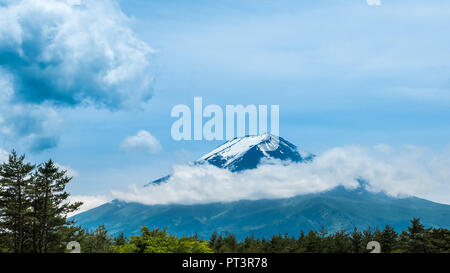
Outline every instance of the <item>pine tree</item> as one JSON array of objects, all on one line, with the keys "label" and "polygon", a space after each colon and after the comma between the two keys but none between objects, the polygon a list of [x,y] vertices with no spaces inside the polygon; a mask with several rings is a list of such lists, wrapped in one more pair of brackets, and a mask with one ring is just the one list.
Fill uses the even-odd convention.
[{"label": "pine tree", "polygon": [[362,246],[364,250],[364,252],[367,252],[366,248],[367,244],[371,241],[374,241],[374,232],[373,232],[371,227],[369,227],[369,228],[363,231],[362,234],[363,235],[362,240]]},{"label": "pine tree", "polygon": [[319,231],[318,232],[319,237],[318,252],[320,252],[324,253],[328,251],[327,247],[326,238],[328,234],[328,230],[326,229],[324,225],[321,225],[321,227]]},{"label": "pine tree", "polygon": [[346,230],[341,230],[331,235],[331,238],[329,238],[328,248],[330,252],[335,253],[344,253],[349,252],[351,243],[350,245],[349,235],[344,231]]},{"label": "pine tree", "polygon": [[59,248],[61,248],[60,243],[68,225],[73,224],[73,221],[67,221],[67,214],[75,211],[81,206],[81,202],[70,203],[68,200],[69,195],[65,190],[66,185],[70,182],[72,178],[66,176],[66,171],[58,168],[51,159],[38,167],[32,187],[33,191],[33,200],[32,204],[34,217],[34,226],[38,232],[33,232],[34,251],[40,253],[44,252],[55,251]]},{"label": "pine tree", "polygon": [[427,252],[427,243],[425,235],[426,231],[424,225],[422,225],[419,218],[413,218],[411,221],[411,227],[408,227],[409,242],[408,243],[409,248],[409,252],[418,253],[422,253]]},{"label": "pine tree", "polygon": [[8,162],[1,164],[0,169],[0,198],[1,202],[0,207],[0,228],[4,238],[11,244],[6,246],[7,249],[12,249],[13,252],[20,253],[24,252],[24,245],[26,241],[26,234],[30,231],[28,230],[31,214],[30,208],[31,200],[30,195],[32,179],[33,179],[32,172],[36,166],[29,163],[24,163],[25,155],[20,156],[13,150],[9,157]]},{"label": "pine tree", "polygon": [[306,252],[305,241],[305,234],[303,230],[301,230],[300,234],[296,242],[296,248],[295,252],[298,253],[302,253]]},{"label": "pine tree", "polygon": [[388,253],[392,252],[393,249],[398,237],[398,235],[393,228],[388,225],[386,225],[384,230],[382,232],[381,236],[380,243],[382,247],[381,251],[384,253]]},{"label": "pine tree", "polygon": [[258,249],[256,245],[257,243],[254,237],[254,235],[251,235],[251,237],[246,237],[242,243],[239,245],[241,245],[239,248],[241,253],[254,253],[258,251]]},{"label": "pine tree", "polygon": [[237,251],[238,243],[237,239],[233,234],[227,233],[225,238],[224,239],[225,246],[226,248],[222,251],[225,253],[233,253]]},{"label": "pine tree", "polygon": [[352,252],[356,253],[360,253],[362,249],[362,242],[363,236],[361,232],[355,227],[352,233],[351,234],[351,246]]},{"label": "pine tree", "polygon": [[311,229],[305,237],[305,251],[309,253],[315,253],[322,252],[322,251],[320,247],[321,241],[321,237],[317,236],[317,232]]},{"label": "pine tree", "polygon": [[398,239],[392,252],[397,253],[405,253],[409,251],[409,233],[404,230],[399,234]]},{"label": "pine tree", "polygon": [[127,238],[125,236],[123,232],[122,231],[119,235],[114,238],[114,245],[116,246],[120,246],[124,245],[128,243]]},{"label": "pine tree", "polygon": [[111,252],[113,245],[113,240],[112,236],[108,235],[108,233],[104,225],[99,225],[95,231],[91,233],[87,232],[82,241],[80,242],[81,246],[82,252],[91,253],[106,253]]}]

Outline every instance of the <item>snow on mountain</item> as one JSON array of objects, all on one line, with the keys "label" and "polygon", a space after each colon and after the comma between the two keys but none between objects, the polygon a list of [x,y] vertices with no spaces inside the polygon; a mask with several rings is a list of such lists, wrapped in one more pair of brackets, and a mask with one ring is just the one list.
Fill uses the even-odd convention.
[{"label": "snow on mountain", "polygon": [[303,162],[312,160],[314,155],[298,149],[295,145],[280,137],[275,136],[271,134],[262,134],[264,135],[252,136],[247,136],[233,139],[218,147],[209,153],[200,158],[196,163],[201,163],[206,162],[221,168],[226,168],[232,171],[238,171],[256,168],[262,159],[277,159],[295,162]]},{"label": "snow on mountain", "polygon": [[[285,161],[298,162],[307,162],[313,159],[315,155],[299,149],[295,145],[280,137],[267,133],[262,135],[252,136],[238,137],[223,144],[195,161],[194,164],[203,164],[208,163],[220,168],[226,168],[233,172],[238,172],[244,170],[256,168],[260,164],[263,159],[277,159]],[[171,177],[169,175],[153,181],[146,185],[159,184],[167,181]]]}]

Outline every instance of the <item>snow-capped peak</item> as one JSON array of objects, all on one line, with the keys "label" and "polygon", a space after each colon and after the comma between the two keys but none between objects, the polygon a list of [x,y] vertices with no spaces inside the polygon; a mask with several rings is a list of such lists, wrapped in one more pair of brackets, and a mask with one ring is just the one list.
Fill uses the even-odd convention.
[{"label": "snow-capped peak", "polygon": [[199,160],[206,160],[210,157],[214,155],[219,154],[224,157],[229,158],[235,158],[246,152],[255,145],[259,145],[268,140],[272,136],[267,133],[263,135],[249,136],[236,138],[230,141],[229,141],[215,149],[209,153],[200,158]]},{"label": "snow-capped peak", "polygon": [[313,155],[303,151],[299,151],[296,146],[280,137],[268,133],[260,135],[240,137],[229,141],[213,150],[196,161],[198,163],[207,162],[221,168],[227,168],[233,171],[256,168],[262,158],[274,158],[284,160],[289,160],[295,162],[299,162],[311,160],[314,156]]},{"label": "snow-capped peak", "polygon": [[[248,169],[255,169],[263,158],[269,159],[271,158],[295,162],[307,162],[312,160],[316,156],[314,155],[296,148],[296,146],[282,138],[268,133],[260,135],[240,137],[229,141],[218,147],[194,162],[196,164],[201,164],[208,163],[221,168],[225,168],[230,170],[236,172]],[[153,181],[146,185],[158,184],[166,182],[170,177],[169,175]]]}]

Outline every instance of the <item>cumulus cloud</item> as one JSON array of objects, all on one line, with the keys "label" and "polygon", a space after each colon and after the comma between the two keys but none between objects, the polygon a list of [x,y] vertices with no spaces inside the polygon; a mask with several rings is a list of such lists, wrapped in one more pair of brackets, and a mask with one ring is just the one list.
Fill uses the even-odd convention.
[{"label": "cumulus cloud", "polygon": [[0,64],[13,78],[15,99],[32,103],[41,103],[45,101],[73,105],[88,101],[109,107],[135,106],[150,97],[150,84],[152,77],[149,73],[149,61],[148,56],[152,49],[136,37],[128,26],[129,20],[122,12],[115,2],[108,0],[84,0],[81,6],[73,6],[65,1],[51,0],[24,0],[9,2],[0,8]]},{"label": "cumulus cloud", "polygon": [[138,107],[151,98],[151,79],[149,55],[153,52],[151,47],[136,37],[130,27],[130,20],[120,9],[117,3],[112,0],[83,0],[80,5],[72,5],[70,1],[54,0],[35,0],[5,1],[0,0],[0,105],[0,131],[11,140],[23,139],[30,149],[38,151],[51,148],[57,145],[58,124],[62,121],[57,112],[60,107],[72,107],[90,105],[112,109],[130,109]]},{"label": "cumulus cloud", "polygon": [[94,208],[99,206],[112,200],[106,196],[101,195],[95,196],[74,195],[69,197],[69,202],[83,202],[83,205],[76,211],[68,215],[68,217],[75,215]]},{"label": "cumulus cloud", "polygon": [[55,147],[58,141],[57,132],[58,134],[58,127],[62,120],[53,106],[48,103],[34,104],[16,103],[13,98],[14,94],[14,89],[10,80],[11,78],[1,72],[3,71],[0,67],[0,134],[11,140],[17,145],[19,140],[32,151],[40,151]]},{"label": "cumulus cloud", "polygon": [[122,142],[121,147],[123,150],[132,151],[130,150],[139,151],[144,151],[152,153],[156,153],[162,150],[161,146],[159,142],[152,134],[145,130],[142,130],[137,133],[137,135],[128,137]]},{"label": "cumulus cloud", "polygon": [[[122,200],[147,204],[169,204],[173,203],[188,204],[218,202],[227,202],[241,200],[253,200],[265,198],[286,198],[298,195],[326,191],[340,185],[350,189],[358,187],[357,177],[368,181],[367,190],[375,192],[382,191],[390,195],[399,197],[412,196],[432,197],[437,191],[444,191],[449,197],[450,191],[448,179],[450,172],[445,164],[440,164],[442,159],[450,160],[450,151],[432,157],[429,150],[411,146],[406,146],[400,149],[394,149],[386,144],[370,148],[358,147],[340,147],[329,150],[318,156],[310,163],[297,163],[287,164],[277,161],[267,162],[256,169],[235,173],[209,165],[180,165],[174,167],[173,174],[167,183],[145,187],[133,186],[129,192],[114,191],[113,195],[117,198]],[[440,201],[450,203],[448,198]]]}]

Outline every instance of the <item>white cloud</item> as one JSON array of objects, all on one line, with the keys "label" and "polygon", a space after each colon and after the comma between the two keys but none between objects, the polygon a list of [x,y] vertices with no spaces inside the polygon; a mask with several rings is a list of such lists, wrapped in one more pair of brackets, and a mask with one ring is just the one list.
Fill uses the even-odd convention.
[{"label": "white cloud", "polygon": [[90,101],[96,104],[111,107],[136,107],[151,96],[150,84],[152,79],[149,67],[149,54],[154,51],[145,43],[137,38],[129,27],[130,21],[114,0],[84,0],[79,7],[65,1],[51,0],[23,0],[10,2],[0,8],[0,53],[5,56],[0,62],[1,66],[13,76],[16,97],[29,102],[37,103],[48,101],[59,103],[75,104]]},{"label": "white cloud", "polygon": [[75,170],[72,168],[68,166],[62,165],[58,163],[55,163],[55,164],[60,170],[64,170],[66,171],[66,175],[69,177],[78,177],[79,175],[79,173]]},{"label": "white cloud", "polygon": [[284,164],[276,161],[263,165],[256,169],[235,173],[209,165],[189,165],[175,166],[171,177],[167,183],[142,188],[134,186],[127,192],[114,191],[112,195],[122,200],[147,204],[166,204],[175,203],[186,204],[235,201],[240,200],[254,200],[264,198],[288,198],[296,195],[319,192],[331,189],[339,185],[349,188],[354,188],[359,185],[355,178],[362,178],[370,182],[368,190],[377,192],[383,191],[390,195],[400,197],[414,195],[450,204],[450,187],[449,183],[450,171],[445,163],[450,163],[450,151],[437,155],[433,155],[426,149],[410,146],[394,149],[386,145],[381,145],[372,148],[354,147],[340,147],[332,149],[316,157],[312,163]]},{"label": "white cloud", "polygon": [[154,50],[144,42],[135,36],[130,26],[131,20],[121,10],[118,4],[113,0],[93,0],[73,1],[51,0],[32,0],[10,1],[0,0],[0,131],[17,146],[21,141],[32,150],[41,150],[56,147],[59,123],[62,121],[58,114],[58,108],[66,106],[80,106],[91,105],[113,109],[135,109],[141,106],[151,98],[152,92],[150,87],[152,79],[149,56]]},{"label": "white cloud", "polygon": [[370,6],[381,6],[381,0],[366,0],[367,4]]},{"label": "white cloud", "polygon": [[9,155],[9,153],[1,148],[0,149],[0,164],[8,161]]},{"label": "white cloud", "polygon": [[[55,147],[59,139],[55,136],[58,134],[58,128],[62,120],[55,108],[47,103],[38,105],[32,104],[12,103],[13,97],[6,91],[0,98],[0,133],[15,146],[23,144],[33,151],[39,151]],[[0,72],[0,89],[8,91],[10,86],[1,80],[1,70]]]},{"label": "white cloud", "polygon": [[122,149],[130,151],[131,150],[140,151],[144,151],[152,153],[156,153],[160,151],[162,149],[160,144],[158,140],[146,130],[142,130],[137,133],[137,135],[128,137],[122,142],[121,147]]},{"label": "white cloud", "polygon": [[70,196],[69,199],[70,202],[83,202],[83,204],[80,208],[79,210],[68,215],[68,217],[75,215],[94,208],[111,201],[111,199],[106,196],[100,195],[96,196],[76,195],[74,196]]}]

